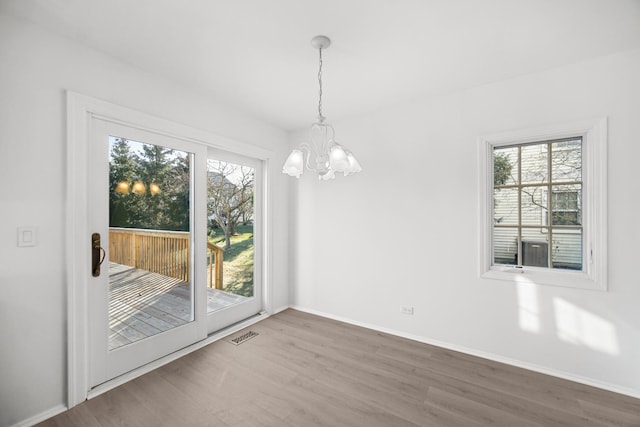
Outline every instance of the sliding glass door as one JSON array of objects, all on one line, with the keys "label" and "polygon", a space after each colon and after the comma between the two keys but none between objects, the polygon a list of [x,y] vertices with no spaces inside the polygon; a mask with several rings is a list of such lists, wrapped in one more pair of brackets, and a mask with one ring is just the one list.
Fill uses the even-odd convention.
[{"label": "sliding glass door", "polygon": [[93,387],[206,337],[205,245],[206,213],[206,148],[187,141],[100,119],[93,118],[89,152],[89,167],[88,200],[92,255],[91,277],[89,284],[90,351],[91,355],[90,383]]},{"label": "sliding glass door", "polygon": [[212,148],[208,149],[207,169],[207,306],[208,328],[210,333],[259,313],[263,308],[262,297],[263,269],[263,216],[264,185],[262,161]]}]

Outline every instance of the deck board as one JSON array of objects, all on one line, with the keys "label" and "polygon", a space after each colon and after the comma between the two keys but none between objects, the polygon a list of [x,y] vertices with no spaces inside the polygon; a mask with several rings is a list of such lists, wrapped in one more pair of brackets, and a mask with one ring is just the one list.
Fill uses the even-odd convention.
[{"label": "deck board", "polygon": [[[155,273],[115,263],[110,263],[109,270],[110,291],[109,296],[109,325],[110,329],[109,348],[111,350],[185,324],[191,321],[191,284],[180,280]],[[249,298],[243,296],[235,295],[223,291],[207,288],[207,305],[209,313],[241,302]]]}]

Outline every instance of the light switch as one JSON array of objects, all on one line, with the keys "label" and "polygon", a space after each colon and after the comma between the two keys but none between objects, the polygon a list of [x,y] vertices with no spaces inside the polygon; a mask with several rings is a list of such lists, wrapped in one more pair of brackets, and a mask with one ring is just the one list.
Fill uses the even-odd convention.
[{"label": "light switch", "polygon": [[18,246],[21,247],[36,246],[37,240],[37,231],[36,227],[18,227]]}]

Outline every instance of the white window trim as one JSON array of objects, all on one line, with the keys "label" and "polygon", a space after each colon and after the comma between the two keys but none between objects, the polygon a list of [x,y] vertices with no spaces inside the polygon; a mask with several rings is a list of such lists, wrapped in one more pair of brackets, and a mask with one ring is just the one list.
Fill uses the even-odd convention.
[{"label": "white window trim", "polygon": [[[594,119],[529,129],[511,131],[478,137],[479,163],[479,177],[478,181],[479,207],[479,274],[482,278],[520,282],[524,280],[531,283],[603,291],[607,291],[607,118]],[[493,181],[493,148],[506,145],[519,144],[565,138],[575,136],[583,137],[583,236],[583,271],[579,272],[527,266],[520,268],[509,266],[492,265],[492,255]]]}]

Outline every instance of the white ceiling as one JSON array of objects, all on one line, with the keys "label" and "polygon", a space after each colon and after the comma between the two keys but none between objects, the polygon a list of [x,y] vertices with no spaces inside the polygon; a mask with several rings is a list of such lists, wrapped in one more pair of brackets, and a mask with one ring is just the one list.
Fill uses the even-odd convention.
[{"label": "white ceiling", "polygon": [[188,86],[249,114],[288,130],[303,127],[314,121],[317,113],[317,52],[310,47],[309,40],[318,33],[332,38],[332,45],[324,54],[324,87],[323,110],[329,121],[413,99],[461,89],[629,49],[640,48],[640,0],[239,0],[0,0],[0,11],[21,17],[117,58],[126,63]]}]

